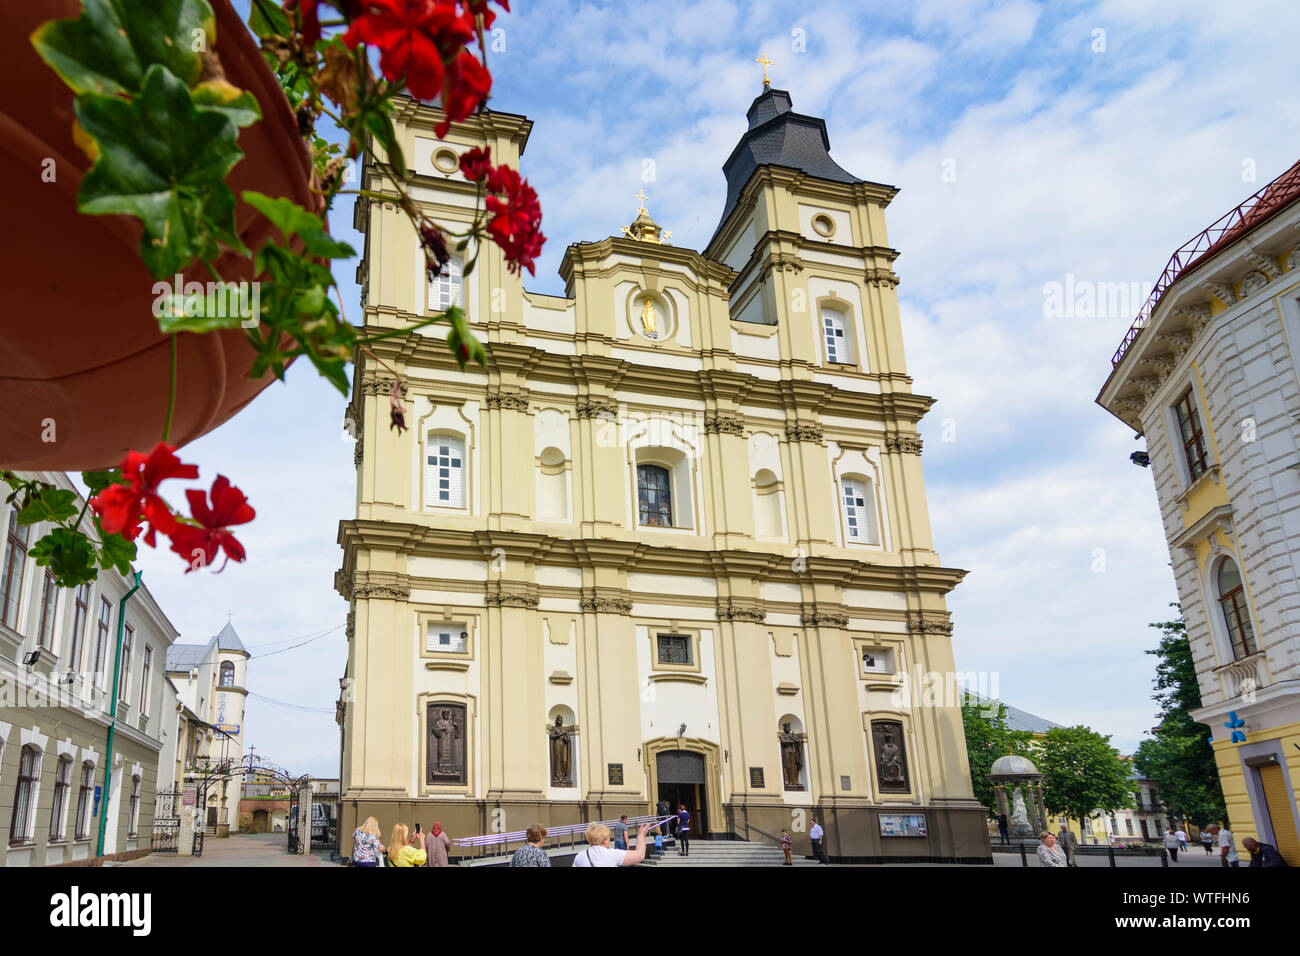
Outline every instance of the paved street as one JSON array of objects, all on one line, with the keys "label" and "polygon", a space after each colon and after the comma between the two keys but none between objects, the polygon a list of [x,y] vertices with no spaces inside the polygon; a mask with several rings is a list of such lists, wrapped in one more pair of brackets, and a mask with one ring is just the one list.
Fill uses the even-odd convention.
[{"label": "paved street", "polygon": [[[1220,867],[1217,847],[1213,856],[1207,856],[1200,845],[1189,845],[1189,851],[1179,851],[1178,863],[1170,862],[1170,869],[1193,867]],[[1161,867],[1160,858],[1155,856],[1127,856],[1116,853],[1116,867]],[[994,865],[998,867],[1022,867],[1021,859],[1018,853],[1005,853],[994,851]],[[1079,867],[1109,867],[1109,858],[1104,853],[1099,855],[1082,854],[1079,858]],[[1026,847],[1026,852],[1030,868],[1039,866],[1036,856],[1036,847]],[[1249,855],[1240,850],[1241,854],[1241,866],[1247,866],[1249,861]]]},{"label": "paved street", "polygon": [[239,834],[221,840],[210,836],[205,840],[202,857],[182,857],[171,854],[154,854],[119,865],[130,867],[314,867],[338,865],[314,853],[291,855],[286,852],[287,836],[283,833],[265,834]]}]

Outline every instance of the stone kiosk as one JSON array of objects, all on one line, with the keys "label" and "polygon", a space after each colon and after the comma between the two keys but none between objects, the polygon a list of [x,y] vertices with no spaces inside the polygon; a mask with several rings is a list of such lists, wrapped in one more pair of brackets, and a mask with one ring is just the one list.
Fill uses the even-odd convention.
[{"label": "stone kiosk", "polygon": [[[1049,829],[1047,821],[1041,783],[1043,776],[1029,758],[1017,755],[1007,755],[994,760],[989,775],[994,788],[999,813],[1008,816],[1010,839],[1019,842],[1037,842],[1039,833]],[[1011,798],[1007,797],[1011,787]]]}]

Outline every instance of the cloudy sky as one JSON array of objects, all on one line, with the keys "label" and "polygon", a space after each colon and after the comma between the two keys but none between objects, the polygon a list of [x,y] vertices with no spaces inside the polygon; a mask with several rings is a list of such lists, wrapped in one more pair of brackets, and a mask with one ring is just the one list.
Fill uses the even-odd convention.
[{"label": "cloudy sky", "polygon": [[[986,673],[990,688],[1008,702],[1063,724],[1088,723],[1128,752],[1154,722],[1150,621],[1163,619],[1176,596],[1150,475],[1127,460],[1143,444],[1093,402],[1137,305],[1070,318],[1044,314],[1047,283],[1154,282],[1172,250],[1289,166],[1300,153],[1295,47],[1300,8],[1286,0],[1233,3],[1118,0],[1111,2],[731,3],[587,4],[517,0],[499,22],[505,49],[493,55],[495,107],[536,121],[522,169],[541,195],[548,244],[529,289],[562,294],[556,269],[567,244],[612,235],[635,214],[632,194],[644,186],[651,212],[680,245],[701,249],[713,232],[726,194],[721,165],[745,128],[745,110],[761,88],[758,51],[771,56],[773,84],[791,93],[796,110],[826,118],[834,159],[855,175],[902,188],[886,215],[897,262],[908,365],[917,390],[939,399],[922,426],[930,508],[942,561],[971,572],[950,598],[958,669]],[[202,640],[231,618],[253,655],[246,732],[258,751],[298,772],[337,774],[338,734],[331,714],[345,660],[344,603],[332,589],[338,520],[354,514],[352,443],[341,431],[344,400],[302,365],[232,422],[188,448],[185,458],[226,474],[247,492],[260,514],[243,536],[251,558],[216,575],[180,575],[171,554],[141,556],[147,581],[186,640]],[[356,316],[355,260],[335,269],[352,315]],[[335,231],[361,247],[345,204],[333,218]],[[301,648],[271,653],[333,628]]]}]

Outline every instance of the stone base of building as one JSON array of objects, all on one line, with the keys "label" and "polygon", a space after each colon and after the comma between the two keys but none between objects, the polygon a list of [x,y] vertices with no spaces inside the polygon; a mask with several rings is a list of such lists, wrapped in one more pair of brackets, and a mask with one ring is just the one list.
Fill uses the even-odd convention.
[{"label": "stone base of building", "polygon": [[[815,815],[825,831],[826,853],[834,863],[993,863],[986,825],[987,812],[975,802],[960,801],[950,805],[908,806],[814,806],[725,804],[721,816],[726,823],[710,827],[709,839],[745,839],[777,845],[782,826],[790,831],[796,855],[812,853],[807,831]],[[644,802],[604,801],[459,801],[401,798],[345,798],[341,800],[340,851],[345,858],[351,854],[353,832],[367,817],[375,817],[385,844],[395,823],[420,824],[423,832],[428,832],[436,820],[452,839],[496,832],[521,831],[535,823],[552,828],[653,812]],[[925,815],[926,836],[881,836],[881,815]]]},{"label": "stone base of building", "polygon": [[107,854],[101,857],[89,857],[85,859],[69,861],[53,864],[49,864],[50,868],[65,867],[101,867],[107,862],[125,862],[141,858],[150,855],[153,851],[149,848]]}]

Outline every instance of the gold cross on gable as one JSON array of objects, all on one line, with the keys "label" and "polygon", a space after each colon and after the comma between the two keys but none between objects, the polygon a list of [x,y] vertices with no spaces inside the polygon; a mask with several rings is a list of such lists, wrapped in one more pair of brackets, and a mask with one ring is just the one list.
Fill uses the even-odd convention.
[{"label": "gold cross on gable", "polygon": [[648,198],[643,189],[639,189],[638,193],[632,198],[637,198],[639,202],[638,212],[643,213],[648,212],[644,206],[644,201]]},{"label": "gold cross on gable", "polygon": [[768,74],[768,67],[775,64],[775,61],[771,60],[767,57],[765,52],[762,52],[759,58],[755,58],[755,62],[760,63],[763,67],[763,83],[765,88],[770,86],[770,80]]}]

